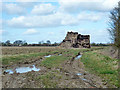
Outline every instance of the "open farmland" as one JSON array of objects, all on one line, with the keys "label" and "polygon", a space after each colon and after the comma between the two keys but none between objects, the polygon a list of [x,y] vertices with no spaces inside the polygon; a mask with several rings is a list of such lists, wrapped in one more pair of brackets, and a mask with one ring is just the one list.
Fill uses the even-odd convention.
[{"label": "open farmland", "polygon": [[[95,88],[116,87],[118,86],[117,77],[117,59],[110,58],[109,56],[106,56],[100,52],[107,49],[108,51],[108,47],[93,47],[89,49],[67,49],[56,47],[2,47],[2,74],[3,72],[2,79],[2,87],[5,88],[55,88]],[[27,68],[32,70],[27,72],[22,72]],[[79,58],[76,57],[80,55],[83,57]],[[30,69],[32,68],[34,68],[34,69]],[[7,70],[8,72],[5,71]],[[21,70],[22,67],[22,71]]]}]

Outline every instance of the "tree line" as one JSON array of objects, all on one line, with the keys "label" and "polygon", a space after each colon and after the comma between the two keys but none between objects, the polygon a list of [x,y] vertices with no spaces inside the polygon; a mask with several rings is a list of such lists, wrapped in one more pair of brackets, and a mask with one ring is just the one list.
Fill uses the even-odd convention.
[{"label": "tree line", "polygon": [[[4,42],[0,42],[0,46],[59,46],[60,43],[56,43],[56,42],[52,44],[50,40],[45,41],[47,42],[41,41],[37,42],[39,43],[34,44],[30,44],[28,43],[24,40],[25,41],[21,40],[17,40],[12,43],[11,44],[10,40],[8,40]],[[112,44],[110,44],[106,43],[108,44],[98,43],[91,43],[91,46],[110,46]]]},{"label": "tree line", "polygon": [[8,40],[4,42],[0,42],[0,46],[59,46],[57,45],[61,44],[56,42],[52,44],[50,40],[45,41],[47,42],[41,41],[35,44],[30,44],[28,43],[24,40],[25,41],[21,40],[17,40],[12,43],[11,44],[10,40]]},{"label": "tree line", "polygon": [[111,46],[113,44],[111,43],[93,43],[95,42],[91,43],[91,46]]}]

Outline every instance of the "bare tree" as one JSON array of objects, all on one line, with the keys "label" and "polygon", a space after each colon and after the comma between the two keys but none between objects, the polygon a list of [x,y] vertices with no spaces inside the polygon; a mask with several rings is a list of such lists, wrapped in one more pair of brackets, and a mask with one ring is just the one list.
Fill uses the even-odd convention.
[{"label": "bare tree", "polygon": [[108,30],[111,36],[111,40],[113,41],[114,45],[118,51],[118,58],[119,62],[118,66],[119,64],[118,73],[118,79],[119,83],[118,84],[119,86],[117,87],[120,87],[120,0],[118,3],[118,6],[113,9],[110,13],[111,15],[110,16],[110,20],[109,25],[110,23],[110,28]]},{"label": "bare tree", "polygon": [[114,44],[114,45],[118,50],[118,59],[120,59],[120,2],[118,2],[118,7],[116,7],[110,12],[111,16],[110,14],[110,19],[109,24],[110,26],[108,30],[111,36],[111,39]]}]

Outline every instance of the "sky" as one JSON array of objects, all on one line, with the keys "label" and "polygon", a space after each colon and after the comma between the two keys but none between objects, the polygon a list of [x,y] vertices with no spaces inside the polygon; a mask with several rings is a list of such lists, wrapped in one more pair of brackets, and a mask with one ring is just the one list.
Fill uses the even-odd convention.
[{"label": "sky", "polygon": [[93,43],[93,42],[98,43],[110,43],[110,37],[107,28],[109,28],[108,24],[110,13],[111,10],[115,7],[116,7],[119,0],[46,0],[48,1],[42,0],[7,0],[2,2],[0,2],[0,10],[2,15],[0,17],[0,23],[3,27],[0,27],[0,34],[2,37],[2,41],[4,42],[8,40],[12,42],[16,40],[24,40],[28,42],[29,43],[37,43],[40,41],[45,41],[50,40],[52,43],[57,42],[61,42],[65,37],[68,31],[78,32],[80,34],[86,35],[90,35],[90,42]]}]

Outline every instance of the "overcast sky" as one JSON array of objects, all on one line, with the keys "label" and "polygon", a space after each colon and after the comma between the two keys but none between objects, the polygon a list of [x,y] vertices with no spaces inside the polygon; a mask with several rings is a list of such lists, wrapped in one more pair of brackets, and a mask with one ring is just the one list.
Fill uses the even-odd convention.
[{"label": "overcast sky", "polygon": [[64,39],[67,32],[68,31],[73,31],[78,32],[81,34],[87,34],[91,36],[91,42],[102,43],[106,43],[110,42],[108,31],[107,31],[110,12],[117,4],[119,0],[58,0],[60,1],[55,0],[54,2],[40,2],[40,0],[12,0],[15,2],[7,2],[7,1],[2,3],[2,16],[0,20],[0,23],[2,23],[2,28],[0,29],[0,33],[3,37],[2,36],[2,41],[11,40],[9,41],[14,42],[16,40],[25,40],[29,43],[38,43],[38,42],[43,40],[44,41],[49,40],[53,43],[54,42],[60,42]]}]

